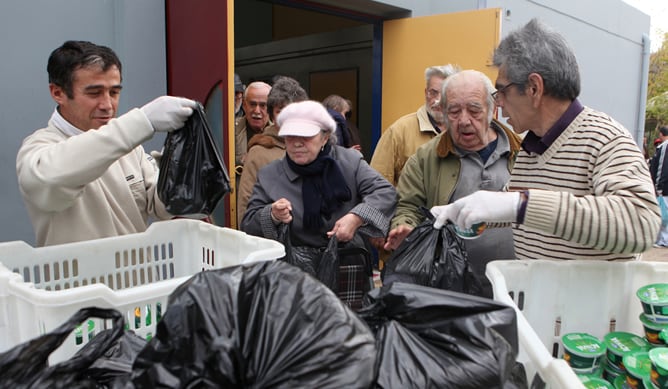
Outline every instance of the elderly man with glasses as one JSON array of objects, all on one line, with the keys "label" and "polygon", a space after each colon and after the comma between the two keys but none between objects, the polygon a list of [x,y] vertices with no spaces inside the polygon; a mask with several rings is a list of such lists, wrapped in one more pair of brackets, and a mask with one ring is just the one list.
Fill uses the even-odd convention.
[{"label": "elderly man with glasses", "polygon": [[509,181],[510,192],[478,191],[451,204],[431,208],[437,216],[435,227],[439,228],[449,219],[462,228],[485,221],[488,226],[513,224],[515,251],[519,259],[563,259],[632,260],[640,253],[651,247],[659,229],[660,216],[650,175],[642,153],[625,128],[606,114],[582,105],[577,98],[580,92],[580,76],[575,54],[563,37],[534,19],[523,27],[508,34],[495,51],[492,63],[499,68],[494,97],[504,116],[517,133],[526,133]]},{"label": "elderly man with glasses", "polygon": [[[514,158],[520,147],[520,138],[493,118],[495,106],[492,95],[494,89],[489,78],[479,71],[465,70],[452,75],[444,81],[442,93],[442,107],[447,130],[422,146],[408,159],[400,176],[397,188],[399,200],[385,247],[387,250],[396,249],[410,232],[425,219],[420,208],[449,203],[482,189],[492,191],[502,190],[508,181]],[[485,282],[484,273],[487,262],[496,259],[511,259],[515,257],[512,242],[512,232],[510,228],[500,228],[484,232],[478,239],[464,241],[469,260],[474,271]],[[483,296],[491,297],[491,285],[487,282],[483,287]]]}]

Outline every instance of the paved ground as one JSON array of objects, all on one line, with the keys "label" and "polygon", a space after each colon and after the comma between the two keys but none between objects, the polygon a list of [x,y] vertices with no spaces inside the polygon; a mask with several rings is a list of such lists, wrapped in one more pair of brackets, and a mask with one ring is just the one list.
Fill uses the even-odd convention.
[{"label": "paved ground", "polygon": [[668,262],[668,248],[653,248],[648,251],[642,254],[641,259],[643,261],[655,261]]}]

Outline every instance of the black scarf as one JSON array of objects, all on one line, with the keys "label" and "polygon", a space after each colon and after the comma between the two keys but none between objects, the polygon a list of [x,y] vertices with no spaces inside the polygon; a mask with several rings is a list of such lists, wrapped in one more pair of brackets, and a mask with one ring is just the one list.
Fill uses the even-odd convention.
[{"label": "black scarf", "polygon": [[351,192],[336,161],[328,155],[332,146],[327,142],[314,161],[306,165],[298,165],[286,155],[288,166],[296,173],[302,177],[302,198],[304,209],[303,225],[305,230],[319,229],[322,225],[322,216],[329,220],[333,212],[340,208],[343,203],[351,199]]}]

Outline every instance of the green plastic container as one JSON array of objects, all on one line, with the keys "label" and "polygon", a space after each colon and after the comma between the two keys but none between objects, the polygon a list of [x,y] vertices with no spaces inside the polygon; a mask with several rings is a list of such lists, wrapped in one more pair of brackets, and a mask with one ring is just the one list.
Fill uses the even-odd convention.
[{"label": "green plastic container", "polygon": [[666,341],[660,337],[662,331],[666,330],[666,334],[668,334],[668,323],[658,323],[651,320],[647,317],[645,313],[640,313],[639,318],[643,326],[646,340],[653,345],[666,345]]},{"label": "green plastic container", "polygon": [[621,376],[621,377],[625,378],[625,371],[620,371],[619,369],[609,365],[607,362],[604,366],[602,377],[608,381],[608,382],[613,383],[616,378]]},{"label": "green plastic container", "polygon": [[639,336],[628,332],[612,332],[604,335],[604,342],[607,349],[606,356],[608,360],[608,364],[622,372],[626,372],[623,362],[624,355],[634,352],[647,352],[651,347],[645,338]]},{"label": "green plastic container", "polygon": [[656,347],[649,351],[649,357],[651,361],[651,369],[650,378],[655,388],[662,389],[668,388],[668,347]]},{"label": "green plastic container", "polygon": [[668,323],[668,283],[658,283],[646,285],[638,289],[636,295],[640,299],[643,311],[648,319],[656,323]]},{"label": "green plastic container", "polygon": [[78,345],[82,344],[84,339],[84,335],[87,335],[88,341],[92,340],[95,335],[95,321],[91,319],[76,327],[74,331],[75,335],[75,343]]},{"label": "green plastic container", "polygon": [[592,374],[601,364],[601,359],[605,356],[606,348],[604,344],[595,336],[585,333],[569,333],[562,336],[562,344],[564,348],[564,352],[563,359],[570,365],[574,372],[581,374]]},{"label": "green plastic container", "polygon": [[583,384],[586,389],[614,389],[614,386],[603,378],[586,375],[578,375],[578,377]]},{"label": "green plastic container", "polygon": [[483,233],[486,228],[486,223],[484,222],[474,224],[469,228],[460,228],[455,223],[454,227],[455,233],[459,236],[464,239],[475,239],[479,237]]},{"label": "green plastic container", "polygon": [[651,367],[651,363],[648,352],[633,352],[625,355],[623,358],[624,365],[627,371],[626,376],[626,384],[629,389],[645,389],[644,380],[650,377]]},{"label": "green plastic container", "polygon": [[628,389],[626,386],[626,382],[625,377],[626,376],[622,375],[617,377],[614,379],[613,385],[615,389]]},{"label": "green plastic container", "polygon": [[642,381],[644,382],[645,388],[651,389],[655,389],[656,388],[653,384],[649,378],[646,379]]}]

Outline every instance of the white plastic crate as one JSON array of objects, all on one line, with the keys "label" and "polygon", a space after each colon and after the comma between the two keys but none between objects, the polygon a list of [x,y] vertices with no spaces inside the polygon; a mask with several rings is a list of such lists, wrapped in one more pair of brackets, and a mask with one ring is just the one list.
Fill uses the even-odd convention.
[{"label": "white plastic crate", "polygon": [[518,333],[520,344],[519,362],[525,364],[530,385],[536,372],[550,388],[584,388],[575,374],[561,357],[563,353],[561,342],[561,335],[572,332],[585,332],[601,338],[610,331],[625,331],[644,336],[643,328],[639,318],[642,308],[636,292],[641,286],[658,282],[668,282],[668,263],[652,262],[611,262],[584,260],[572,261],[527,260],[493,261],[487,265],[486,274],[494,288],[494,299],[512,305],[518,313]]},{"label": "white plastic crate", "polygon": [[[155,333],[156,323],[167,307],[167,298],[176,287],[199,271],[221,268],[259,261],[273,260],[284,256],[284,246],[278,242],[248,235],[239,231],[189,219],[154,222],[144,233],[38,248],[34,248],[22,241],[0,243],[0,352],[52,330],[64,322],[80,308],[91,306],[116,309],[124,314],[129,328],[145,338]],[[51,355],[50,363],[70,358],[91,336],[112,324],[96,318],[92,332],[84,325],[82,340],[71,334],[63,345]]]}]

